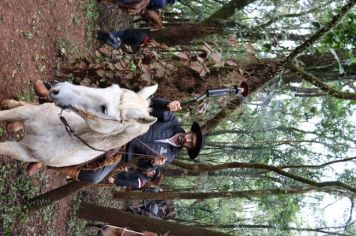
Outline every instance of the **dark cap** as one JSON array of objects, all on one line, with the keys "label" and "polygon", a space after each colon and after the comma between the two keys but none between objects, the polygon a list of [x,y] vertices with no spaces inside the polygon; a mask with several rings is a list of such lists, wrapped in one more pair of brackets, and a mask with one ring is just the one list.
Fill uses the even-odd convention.
[{"label": "dark cap", "polygon": [[197,122],[193,122],[192,126],[190,131],[196,134],[196,144],[194,148],[189,150],[188,149],[188,154],[190,159],[195,159],[198,155],[200,152],[200,151],[204,146],[206,141],[206,137],[202,134],[201,128]]}]

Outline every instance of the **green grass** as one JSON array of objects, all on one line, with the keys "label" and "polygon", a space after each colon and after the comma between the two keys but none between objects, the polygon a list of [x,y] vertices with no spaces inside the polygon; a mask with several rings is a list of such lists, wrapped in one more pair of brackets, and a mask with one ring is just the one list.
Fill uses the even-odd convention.
[{"label": "green grass", "polygon": [[[20,222],[24,224],[28,221],[29,217],[23,204],[26,199],[33,197],[38,190],[38,187],[34,186],[26,174],[22,172],[18,173],[17,168],[15,168],[11,165],[7,164],[0,167],[0,192],[1,190],[0,199],[1,210],[0,219],[0,234],[5,235],[11,235],[12,229]],[[25,165],[28,165],[24,163],[19,167],[25,170]]]},{"label": "green grass", "polygon": [[86,220],[80,219],[77,217],[77,212],[82,201],[83,202],[88,202],[93,203],[97,205],[114,208],[121,209],[124,207],[124,203],[118,200],[113,200],[112,195],[112,187],[100,188],[89,188],[78,192],[75,197],[71,200],[70,207],[71,211],[69,215],[69,219],[67,223],[67,235],[73,235],[78,236],[87,235],[83,232],[87,231],[84,226],[88,223]]},{"label": "green grass", "polygon": [[61,56],[64,56],[69,58],[73,57],[77,54],[78,50],[78,47],[71,41],[67,39],[60,37],[56,40],[56,46],[58,51]]},{"label": "green grass", "polygon": [[79,208],[80,204],[83,200],[85,196],[84,191],[79,191],[73,199],[72,199],[70,203],[70,207],[71,211],[69,215],[69,219],[67,222],[67,234],[70,235],[79,236],[84,235],[83,233],[85,229],[86,221],[78,218],[77,216],[77,212]]},{"label": "green grass", "polygon": [[95,33],[97,29],[97,20],[99,16],[99,10],[97,2],[97,0],[86,0],[83,4],[83,8],[85,19],[85,27],[87,39],[87,47],[89,51],[93,48],[95,37],[94,39]]},{"label": "green grass", "polygon": [[[53,217],[55,217],[56,208],[58,204],[58,202],[56,202],[56,203],[40,210],[39,214],[42,216],[43,223],[50,226],[52,221]],[[53,235],[51,227],[47,227],[47,232],[46,230],[45,235],[49,235],[47,236]]]},{"label": "green grass", "polygon": [[15,99],[19,101],[32,102],[36,100],[34,90],[30,84],[30,82],[26,81],[24,83],[24,90],[22,94],[21,95],[17,95],[16,94]]}]

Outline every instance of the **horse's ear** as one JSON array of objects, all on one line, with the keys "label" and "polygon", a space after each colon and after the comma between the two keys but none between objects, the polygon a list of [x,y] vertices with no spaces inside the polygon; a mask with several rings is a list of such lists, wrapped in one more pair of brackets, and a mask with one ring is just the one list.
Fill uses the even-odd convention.
[{"label": "horse's ear", "polygon": [[136,93],[142,97],[147,100],[149,97],[155,93],[158,87],[158,84],[157,84],[143,88],[140,92]]},{"label": "horse's ear", "polygon": [[139,119],[140,123],[146,124],[150,124],[150,125],[156,122],[157,120],[158,119],[152,116],[147,116],[149,117],[144,117]]},{"label": "horse's ear", "polygon": [[146,115],[139,109],[128,109],[125,113],[125,120],[130,120],[132,119],[137,120],[141,123],[148,124],[153,124],[158,119],[152,116]]}]

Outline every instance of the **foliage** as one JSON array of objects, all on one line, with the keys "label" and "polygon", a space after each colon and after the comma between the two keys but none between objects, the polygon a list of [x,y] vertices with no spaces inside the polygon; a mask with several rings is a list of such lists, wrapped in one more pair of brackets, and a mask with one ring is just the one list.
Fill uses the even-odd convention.
[{"label": "foliage", "polygon": [[329,46],[335,49],[341,49],[346,48],[355,49],[356,41],[355,43],[356,34],[355,23],[356,19],[356,15],[354,13],[350,13],[345,16],[345,17],[342,22],[324,37],[322,41],[322,44]]},{"label": "foliage", "polygon": [[27,81],[25,81],[23,85],[24,86],[24,90],[22,94],[20,95],[16,95],[15,98],[16,100],[28,102],[33,102],[35,99],[35,94],[29,82]]},{"label": "foliage", "polygon": [[[167,47],[158,44],[148,48],[143,48],[139,53],[131,54],[130,50],[114,49],[105,45],[97,49],[95,53],[86,55],[85,57],[76,59],[70,66],[63,71],[66,74],[71,74],[74,78],[74,82],[83,85],[97,87],[105,87],[115,83],[122,85],[128,88],[137,89],[145,84],[160,83],[160,87],[165,87],[170,89],[170,93],[165,92],[164,94],[177,98],[177,97],[190,96],[194,88],[194,78],[206,78],[207,87],[210,82],[208,77],[217,70],[228,68],[232,71],[232,76],[236,77],[240,76],[238,71],[233,71],[238,69],[237,63],[231,60],[225,60],[218,51],[205,42],[201,49],[203,53],[199,54],[195,52],[181,51],[174,54],[161,52]],[[180,78],[184,78],[184,80],[178,80],[174,83],[168,78]],[[191,90],[183,93],[182,87]],[[200,81],[196,86],[205,87]]]},{"label": "foliage", "polygon": [[78,218],[76,214],[79,208],[79,207],[85,196],[84,191],[79,191],[71,201],[70,203],[70,207],[71,211],[70,210],[69,218],[67,222],[67,234],[69,235],[78,236],[83,235],[83,233],[85,229],[86,222],[85,221]]},{"label": "foliage", "polygon": [[58,38],[56,42],[56,46],[58,51],[58,54],[61,56],[70,58],[74,56],[78,51],[78,49],[74,43],[64,38]]},{"label": "foliage", "polygon": [[[0,217],[0,226],[1,224],[0,233],[3,235],[10,235],[18,222],[24,223],[28,221],[28,216],[23,206],[24,201],[29,198],[34,196],[34,194],[38,191],[38,187],[35,187],[33,183],[30,181],[25,173],[16,173],[15,169],[8,165],[4,165],[0,167],[0,188],[1,192],[0,197],[1,212]],[[11,180],[11,184],[7,183]]]},{"label": "foliage", "polygon": [[71,199],[70,204],[70,211],[69,218],[67,222],[67,235],[80,236],[85,232],[89,235],[94,235],[94,229],[89,229],[86,226],[88,222],[84,220],[77,217],[77,213],[81,203],[86,202],[90,202],[94,203],[98,205],[109,207],[114,207],[118,209],[123,208],[123,204],[118,201],[114,201],[111,196],[112,188],[102,188],[104,187],[96,189],[89,189],[80,191]]},{"label": "foliage", "polygon": [[95,30],[97,29],[96,22],[99,15],[99,13],[98,4],[96,0],[86,0],[84,1],[83,2],[83,7],[85,19],[85,24],[87,40],[87,47],[90,51],[92,49],[94,44]]},{"label": "foliage", "polygon": [[[158,93],[172,99],[193,97],[208,87],[229,86],[243,79],[252,84],[259,79],[253,73],[260,70],[261,58],[284,57],[297,45],[311,35],[331,18],[332,14],[344,1],[303,1],[270,1],[264,0],[255,2],[225,21],[217,35],[212,35],[175,49],[157,45],[152,48],[143,48],[138,52],[118,50],[103,46],[93,53],[76,60],[65,73],[71,75],[75,83],[96,87],[104,87],[114,83],[133,88],[157,82],[164,88]],[[315,181],[340,180],[350,184],[354,183],[355,170],[353,162],[343,162],[341,169],[330,165],[320,168],[314,166],[349,157],[356,149],[354,137],[356,129],[354,121],[355,107],[354,101],[337,100],[313,90],[313,94],[292,92],[291,86],[307,91],[315,88],[293,74],[293,82],[287,82],[283,74],[244,101],[241,110],[234,113],[211,133],[205,150],[197,161],[210,164],[219,164],[229,162],[241,162],[260,163],[283,167],[289,172]],[[293,235],[292,231],[286,232],[281,230],[291,226],[310,227],[322,227],[329,223],[319,213],[326,195],[321,192],[316,196],[300,195],[290,196],[271,196],[231,199],[216,199],[189,201],[183,200],[174,202],[179,212],[177,218],[184,219],[187,224],[215,224],[216,230],[253,235]],[[223,170],[217,173],[179,178],[165,178],[164,186],[167,191],[174,189],[189,191],[226,191],[303,188],[305,184],[265,171],[249,169]],[[355,44],[354,14],[350,13],[336,28],[323,38],[320,44],[315,45],[305,54],[326,53],[330,48],[348,50],[347,56],[340,57],[338,63],[328,61],[321,65],[307,64],[308,69],[339,89],[349,89],[355,91],[351,68],[355,58],[350,50]],[[184,19],[197,22],[205,19],[229,1],[182,1],[165,11],[184,12]],[[232,98],[216,98],[192,108],[194,112],[186,112],[179,115],[184,124],[189,116],[204,122],[216,114]],[[70,205],[75,213],[83,199],[111,206],[113,203],[108,192],[100,189],[96,199],[86,192],[80,192]],[[84,4],[88,40],[93,39],[97,9],[96,1],[86,0]],[[19,209],[10,208],[2,212],[3,231],[9,234],[13,215],[21,215]],[[74,214],[68,222],[68,232],[78,236],[83,230],[85,222],[77,220]],[[11,206],[16,193],[10,192],[1,197],[1,205]],[[333,80],[326,76],[338,71],[338,64],[351,66],[343,76],[331,76]],[[238,224],[267,225],[272,229],[244,229]],[[3,181],[8,173],[3,167],[0,171],[0,190],[8,192]],[[65,39],[60,39],[56,46],[64,54],[68,53]],[[317,216],[310,222],[303,219],[305,208]],[[340,199],[347,194],[330,190],[330,194]],[[167,26],[175,20],[183,20],[183,15],[167,19]],[[348,215],[344,215],[340,221],[330,226],[344,224]],[[240,63],[257,66],[245,71]],[[28,186],[22,183],[19,189],[30,190]],[[232,224],[232,228],[222,229],[223,224]],[[353,232],[355,228],[349,227],[346,232]],[[47,219],[52,215],[45,213]]]}]

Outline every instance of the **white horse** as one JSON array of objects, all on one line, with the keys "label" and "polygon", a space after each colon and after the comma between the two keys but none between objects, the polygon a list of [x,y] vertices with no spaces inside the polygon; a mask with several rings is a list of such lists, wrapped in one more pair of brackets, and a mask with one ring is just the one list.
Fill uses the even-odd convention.
[{"label": "white horse", "polygon": [[87,146],[76,137],[69,135],[59,117],[60,113],[80,138],[95,149],[108,150],[125,144],[134,138],[145,133],[157,119],[149,115],[149,98],[157,89],[157,85],[146,87],[137,93],[121,88],[117,85],[102,89],[78,86],[66,82],[57,84],[48,92],[55,103],[47,103],[40,105],[27,104],[12,102],[12,107],[23,105],[12,109],[0,111],[0,121],[19,121],[23,122],[26,133],[23,139],[18,142],[0,142],[0,155],[5,155],[26,162],[40,162],[50,166],[59,167],[81,164],[93,159],[104,152],[95,150]]}]

